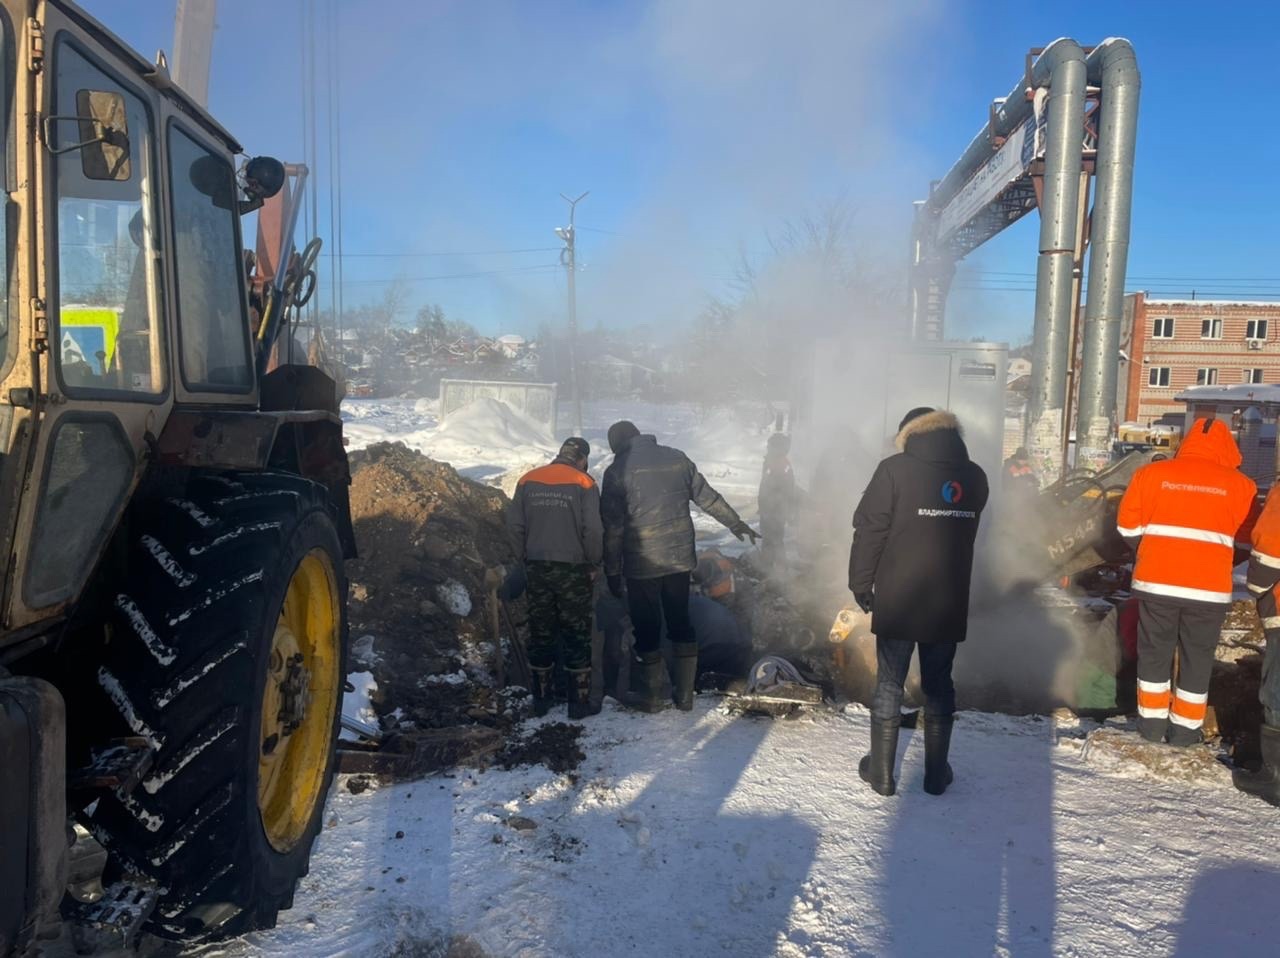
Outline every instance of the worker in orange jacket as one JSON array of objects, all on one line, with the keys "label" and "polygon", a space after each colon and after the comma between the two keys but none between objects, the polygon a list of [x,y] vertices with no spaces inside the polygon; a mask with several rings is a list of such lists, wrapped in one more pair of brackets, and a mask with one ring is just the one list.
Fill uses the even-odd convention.
[{"label": "worker in orange jacket", "polygon": [[[1233,596],[1232,574],[1237,548],[1248,549],[1247,538],[1241,534],[1256,493],[1255,483],[1237,469],[1243,459],[1227,425],[1214,419],[1200,419],[1191,428],[1174,459],[1153,462],[1137,471],[1121,502],[1117,521],[1118,531],[1137,552],[1132,587],[1139,599],[1138,650],[1138,727],[1144,739],[1183,747],[1200,743],[1215,648]],[[1174,650],[1179,652],[1177,675],[1173,676]]]},{"label": "worker in orange jacket", "polygon": [[1280,806],[1280,610],[1277,593],[1280,588],[1280,485],[1273,485],[1253,529],[1248,576],[1249,590],[1257,596],[1258,611],[1267,637],[1259,696],[1264,710],[1264,719],[1261,731],[1262,765],[1256,772],[1239,769],[1233,771],[1233,781],[1237,788],[1255,795],[1276,806]]}]

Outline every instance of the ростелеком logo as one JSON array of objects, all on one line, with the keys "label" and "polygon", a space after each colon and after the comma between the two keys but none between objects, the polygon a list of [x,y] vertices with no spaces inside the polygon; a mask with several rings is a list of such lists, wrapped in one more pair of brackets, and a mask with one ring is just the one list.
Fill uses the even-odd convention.
[{"label": "\u0440\u043e\u0441\u0442\u0435\u043b\u0435\u043a\u043e\u043c logo", "polygon": [[961,502],[964,494],[962,486],[956,481],[952,480],[947,482],[942,486],[941,493],[942,498],[948,505],[955,505]]}]

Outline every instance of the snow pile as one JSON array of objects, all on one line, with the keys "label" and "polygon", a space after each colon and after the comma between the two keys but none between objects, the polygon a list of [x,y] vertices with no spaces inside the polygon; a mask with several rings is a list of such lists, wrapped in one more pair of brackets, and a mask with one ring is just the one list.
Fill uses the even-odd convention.
[{"label": "snow pile", "polygon": [[700,698],[695,712],[641,716],[611,709],[585,723],[580,744],[588,757],[573,776],[540,766],[455,774],[353,794],[335,789],[310,872],[278,927],[204,952],[224,956],[458,954],[482,956],[691,955],[1077,955],[1264,954],[1274,945],[1275,916],[1257,904],[1280,894],[1280,846],[1269,840],[1277,812],[1234,791],[1218,771],[1188,780],[1118,774],[1084,750],[1083,727],[1040,719],[960,714],[952,754],[957,781],[941,799],[923,793],[921,735],[903,732],[899,795],[881,799],[859,782],[855,765],[868,743],[868,715],[861,710],[782,721],[734,719]]},{"label": "snow pile", "polygon": [[[363,671],[348,674],[347,681],[352,687],[352,691],[346,692],[342,704],[342,715],[368,726],[375,730],[380,728],[379,717],[373,703],[373,696],[378,690],[378,685],[371,671]],[[340,737],[344,740],[354,741],[361,739],[358,735],[344,728]]]},{"label": "snow pile", "polygon": [[[455,468],[465,477],[485,481],[496,481],[512,472],[521,472],[547,462],[556,454],[560,444],[538,424],[496,399],[485,397],[476,400],[441,421],[437,415],[437,406],[434,400],[345,400],[342,406],[345,434],[350,440],[350,450],[362,449],[381,441],[399,441],[414,450]],[[514,486],[515,475],[504,487]]]},{"label": "snow pile", "polygon": [[454,579],[450,579],[436,587],[436,594],[442,606],[453,615],[465,617],[470,615],[472,610],[472,602],[467,589],[463,584]]}]

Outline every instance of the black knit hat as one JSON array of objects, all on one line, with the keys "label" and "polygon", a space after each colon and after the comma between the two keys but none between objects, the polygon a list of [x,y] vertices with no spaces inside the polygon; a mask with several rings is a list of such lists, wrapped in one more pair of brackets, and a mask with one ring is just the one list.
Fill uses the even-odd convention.
[{"label": "black knit hat", "polygon": [[588,441],[581,437],[570,437],[564,441],[559,452],[560,456],[575,461],[589,458],[590,448]]},{"label": "black knit hat", "polygon": [[903,418],[899,424],[898,429],[899,432],[914,420],[920,417],[936,411],[934,408],[922,406],[911,409]]},{"label": "black knit hat", "polygon": [[624,420],[615,423],[608,429],[608,441],[611,451],[616,455],[626,450],[632,439],[640,435],[639,429],[630,421]]}]

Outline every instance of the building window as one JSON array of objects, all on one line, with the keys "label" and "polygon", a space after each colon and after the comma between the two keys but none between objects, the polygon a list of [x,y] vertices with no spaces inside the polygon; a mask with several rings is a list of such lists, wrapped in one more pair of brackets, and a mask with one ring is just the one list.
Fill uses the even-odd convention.
[{"label": "building window", "polygon": [[1247,321],[1246,339],[1251,340],[1266,340],[1268,333],[1268,320],[1264,319],[1252,319]]},{"label": "building window", "polygon": [[1149,371],[1149,386],[1156,387],[1168,387],[1170,384],[1170,367],[1152,367]]},{"label": "building window", "polygon": [[1170,317],[1164,317],[1155,319],[1152,334],[1153,338],[1174,338],[1174,318]]},{"label": "building window", "polygon": [[1197,385],[1216,385],[1218,381],[1218,370],[1215,368],[1199,368],[1197,371]]},{"label": "building window", "polygon": [[1221,339],[1222,335],[1222,319],[1203,319],[1201,329],[1201,339]]},{"label": "building window", "polygon": [[1263,384],[1264,380],[1263,377],[1264,370],[1261,368],[1243,369],[1243,383],[1248,384]]}]

